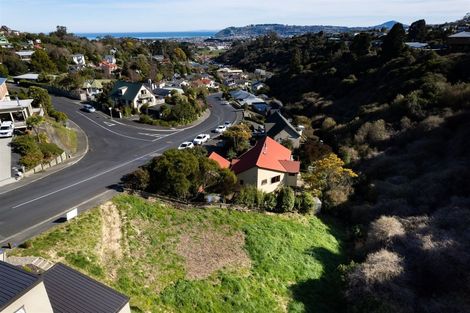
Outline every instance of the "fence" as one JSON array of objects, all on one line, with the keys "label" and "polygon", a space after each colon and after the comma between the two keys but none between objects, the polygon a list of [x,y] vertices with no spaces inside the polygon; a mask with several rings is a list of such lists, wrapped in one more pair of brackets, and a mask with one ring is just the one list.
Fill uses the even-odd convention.
[{"label": "fence", "polygon": [[57,165],[67,160],[68,156],[64,151],[62,154],[51,160],[46,163],[40,164],[34,168],[24,173],[25,177],[41,172],[47,169]]}]

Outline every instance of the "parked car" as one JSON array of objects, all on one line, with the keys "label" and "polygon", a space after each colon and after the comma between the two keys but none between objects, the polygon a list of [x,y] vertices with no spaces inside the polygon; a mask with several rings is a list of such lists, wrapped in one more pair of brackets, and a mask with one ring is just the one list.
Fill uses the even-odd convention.
[{"label": "parked car", "polygon": [[199,134],[193,141],[194,144],[197,145],[201,145],[205,143],[210,139],[210,135],[208,134]]},{"label": "parked car", "polygon": [[87,112],[92,113],[96,111],[96,110],[92,105],[86,104],[83,106],[83,110]]},{"label": "parked car", "polygon": [[13,122],[9,121],[5,121],[0,124],[0,137],[12,137],[13,135],[14,130],[14,126]]},{"label": "parked car", "polygon": [[228,128],[224,125],[220,125],[213,131],[216,133],[222,133],[226,131],[227,129]]},{"label": "parked car", "polygon": [[229,105],[230,104],[229,101],[223,100],[225,101],[221,101],[221,104],[224,105]]},{"label": "parked car", "polygon": [[191,142],[183,142],[178,148],[178,150],[181,150],[194,148],[194,144]]},{"label": "parked car", "polygon": [[224,123],[224,127],[225,125],[227,129],[228,128],[232,126],[232,122],[228,121],[225,121]]}]

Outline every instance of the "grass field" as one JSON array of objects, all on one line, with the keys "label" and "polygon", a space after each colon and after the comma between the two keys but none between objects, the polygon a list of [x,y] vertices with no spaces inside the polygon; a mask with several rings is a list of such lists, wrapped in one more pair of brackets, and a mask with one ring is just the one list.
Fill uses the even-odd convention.
[{"label": "grass field", "polygon": [[29,242],[26,249],[15,249],[14,254],[28,256],[41,256],[51,260],[66,263],[119,290],[131,297],[131,308],[136,312],[344,312],[344,303],[340,292],[341,284],[336,268],[343,260],[341,243],[342,235],[315,217],[269,215],[260,213],[234,211],[222,209],[201,209],[179,210],[133,196],[121,195],[110,202],[81,216],[70,223],[59,227]]}]

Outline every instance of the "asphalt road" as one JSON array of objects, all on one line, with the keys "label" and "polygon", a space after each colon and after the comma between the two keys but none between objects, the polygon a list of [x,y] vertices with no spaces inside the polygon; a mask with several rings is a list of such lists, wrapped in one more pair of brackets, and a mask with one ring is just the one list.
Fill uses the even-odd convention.
[{"label": "asphalt road", "polygon": [[114,193],[109,187],[119,182],[122,176],[132,171],[152,158],[170,148],[178,147],[181,142],[192,139],[200,133],[209,133],[218,125],[227,120],[236,121],[238,112],[230,106],[222,105],[213,95],[207,99],[212,107],[210,116],[203,122],[195,126],[178,129],[158,129],[144,125],[125,123],[115,120],[111,120],[99,112],[91,113],[82,112],[75,102],[65,98],[53,97],[53,104],[59,110],[67,113],[69,117],[85,131],[89,140],[89,150],[86,156],[74,165],[28,185],[0,195],[0,244],[13,243],[20,243],[29,238],[52,226],[53,220],[73,208],[78,207],[79,211],[87,209],[110,195],[105,193]]}]

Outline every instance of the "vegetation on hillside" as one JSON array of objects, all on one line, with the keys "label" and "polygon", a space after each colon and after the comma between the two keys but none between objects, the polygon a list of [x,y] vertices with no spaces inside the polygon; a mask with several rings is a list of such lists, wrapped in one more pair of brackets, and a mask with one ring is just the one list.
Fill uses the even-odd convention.
[{"label": "vegetation on hillside", "polygon": [[86,213],[69,223],[46,233],[27,243],[27,249],[15,249],[14,254],[39,256],[55,261],[61,261],[109,285],[130,296],[132,311],[137,312],[330,312],[345,312],[344,299],[340,292],[341,278],[337,266],[343,262],[342,235],[336,226],[325,224],[315,217],[269,215],[261,213],[216,209],[196,209],[178,210],[158,203],[151,203],[137,197],[124,195],[116,197],[112,202]]},{"label": "vegetation on hillside", "polygon": [[422,40],[430,42],[443,43],[449,31],[442,28],[428,28],[419,20],[407,34],[398,23],[382,41],[382,47],[372,46],[372,39],[365,34],[338,41],[332,41],[320,33],[285,39],[269,36],[236,44],[233,49],[220,57],[219,61],[248,69],[265,68],[277,74],[267,81],[272,94],[285,102],[284,113],[298,119],[309,122],[314,129],[314,134],[301,149],[298,155],[311,161],[317,147],[320,151],[328,146],[360,175],[353,198],[329,211],[350,225],[356,249],[351,256],[355,262],[349,266],[349,286],[345,293],[358,312],[469,312],[470,276],[469,238],[470,204],[470,151],[467,144],[470,133],[470,54],[447,51],[411,50],[404,45],[404,40]]}]

